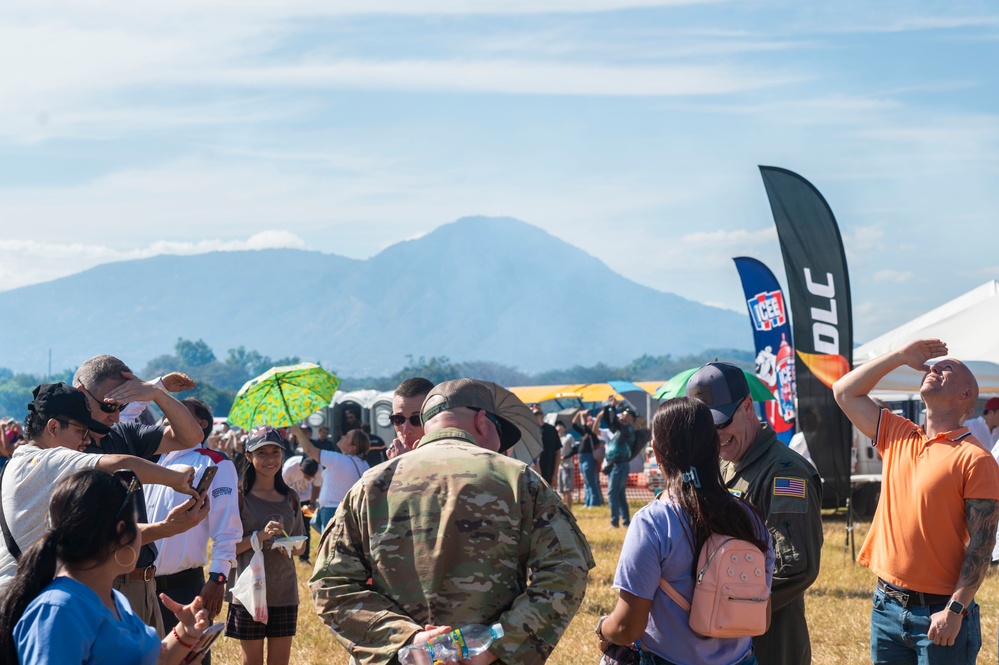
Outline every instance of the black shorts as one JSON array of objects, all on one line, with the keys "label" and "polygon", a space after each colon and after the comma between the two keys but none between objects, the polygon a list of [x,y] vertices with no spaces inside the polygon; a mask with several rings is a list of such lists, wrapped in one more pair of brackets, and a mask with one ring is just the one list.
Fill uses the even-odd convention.
[{"label": "black shorts", "polygon": [[280,607],[268,606],[268,622],[265,624],[254,621],[252,616],[243,606],[230,602],[226,623],[225,636],[241,640],[261,640],[265,638],[271,638],[292,636],[296,634],[298,606],[286,606]]}]

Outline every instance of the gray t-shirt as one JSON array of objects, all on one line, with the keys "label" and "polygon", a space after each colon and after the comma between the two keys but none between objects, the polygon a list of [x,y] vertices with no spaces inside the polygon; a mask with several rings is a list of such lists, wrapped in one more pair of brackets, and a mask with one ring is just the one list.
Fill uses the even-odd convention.
[{"label": "gray t-shirt", "polygon": [[[3,511],[14,541],[23,553],[43,535],[47,527],[48,506],[55,487],[60,481],[78,471],[93,468],[99,460],[99,456],[83,453],[63,447],[43,449],[29,443],[16,449],[4,472],[1,495]],[[5,543],[0,537],[0,587],[11,580],[16,572],[17,562],[9,552]]]}]

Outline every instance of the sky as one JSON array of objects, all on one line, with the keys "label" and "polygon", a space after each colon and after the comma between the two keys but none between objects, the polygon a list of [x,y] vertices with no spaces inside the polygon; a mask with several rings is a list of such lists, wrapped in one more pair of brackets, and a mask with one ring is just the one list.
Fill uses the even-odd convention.
[{"label": "sky", "polygon": [[0,291],[53,279],[104,263],[170,253],[293,247],[362,258],[467,215],[518,217],[596,256],[636,283],[745,313],[733,256],[753,256],[767,263],[785,284],[777,237],[757,164],[780,166],[802,174],[824,194],[840,224],[852,282],[856,341],[864,342],[999,275],[999,6],[988,2],[604,0],[285,0],[175,0],[169,3],[129,3],[118,0],[5,0],[0,15]]}]

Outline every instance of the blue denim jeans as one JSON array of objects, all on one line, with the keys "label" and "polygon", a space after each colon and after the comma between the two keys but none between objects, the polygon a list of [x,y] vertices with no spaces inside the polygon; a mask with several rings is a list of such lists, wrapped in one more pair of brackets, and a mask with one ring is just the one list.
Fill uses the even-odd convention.
[{"label": "blue denim jeans", "polygon": [[927,636],[931,615],[944,609],[944,604],[904,608],[900,602],[876,590],[873,597],[871,623],[871,659],[873,664],[903,663],[915,665],[954,665],[975,664],[981,645],[980,608],[976,603],[971,602],[953,646],[937,646]]},{"label": "blue denim jeans", "polygon": [[628,478],[630,466],[630,461],[622,461],[612,465],[608,483],[608,500],[610,507],[612,525],[617,526],[620,517],[626,525],[630,522],[629,508],[626,498],[626,485]]},{"label": "blue denim jeans", "polygon": [[320,507],[316,516],[316,520],[314,520],[315,525],[320,535],[322,535],[326,527],[333,517],[339,505],[336,506]]},{"label": "blue denim jeans", "polygon": [[596,461],[592,453],[580,453],[579,456],[581,474],[584,482],[584,506],[589,507],[601,506],[604,502],[599,482],[598,470]]},{"label": "blue denim jeans", "polygon": [[[640,654],[640,665],[674,665],[673,663],[651,652],[643,651]],[[757,665],[757,660],[752,650],[743,660],[739,661],[738,665]]]}]

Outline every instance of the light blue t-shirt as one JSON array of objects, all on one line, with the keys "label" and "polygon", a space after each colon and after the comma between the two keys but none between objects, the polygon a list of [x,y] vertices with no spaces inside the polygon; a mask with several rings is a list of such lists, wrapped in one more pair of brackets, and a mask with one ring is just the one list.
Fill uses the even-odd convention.
[{"label": "light blue t-shirt", "polygon": [[161,644],[155,629],[147,626],[133,612],[126,598],[116,590],[112,590],[120,619],[116,618],[93,590],[81,583],[66,577],[56,577],[29,605],[14,629],[14,638],[20,662],[36,665],[67,665],[113,663],[155,665],[159,656]]},{"label": "light blue t-shirt", "polygon": [[[751,648],[751,638],[707,638],[694,633],[689,626],[689,615],[659,588],[660,577],[664,578],[688,601],[693,597],[694,581],[692,569],[696,555],[691,546],[688,516],[677,504],[660,499],[641,508],[633,517],[627,532],[617,568],[613,586],[652,602],[647,629],[639,641],[642,647],[678,665],[733,665],[746,657]],[[771,585],[774,557],[771,544],[766,554],[767,585]],[[769,534],[762,521],[755,517],[759,534],[769,540]]]}]

